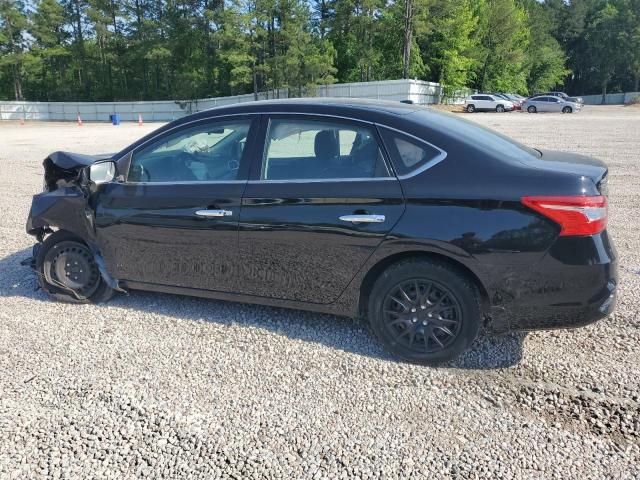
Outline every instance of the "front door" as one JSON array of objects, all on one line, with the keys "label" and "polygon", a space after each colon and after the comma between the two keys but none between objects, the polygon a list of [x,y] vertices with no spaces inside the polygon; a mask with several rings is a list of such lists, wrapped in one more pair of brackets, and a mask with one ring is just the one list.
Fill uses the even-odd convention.
[{"label": "front door", "polygon": [[403,213],[404,201],[399,182],[390,169],[374,125],[352,121],[299,115],[264,116],[259,137],[264,138],[263,157],[256,156],[242,202],[239,239],[240,279],[239,283],[242,293],[267,297],[326,304],[336,300]]},{"label": "front door", "polygon": [[557,112],[561,112],[563,104],[561,100],[557,97],[548,97],[549,99],[549,111]]},{"label": "front door", "polygon": [[97,240],[109,272],[116,278],[125,281],[224,291],[235,291],[240,203],[248,174],[249,162],[247,139],[251,138],[254,120],[239,117],[220,120],[212,119],[189,124],[167,132],[136,149],[133,153],[126,181],[105,185],[95,200]]}]

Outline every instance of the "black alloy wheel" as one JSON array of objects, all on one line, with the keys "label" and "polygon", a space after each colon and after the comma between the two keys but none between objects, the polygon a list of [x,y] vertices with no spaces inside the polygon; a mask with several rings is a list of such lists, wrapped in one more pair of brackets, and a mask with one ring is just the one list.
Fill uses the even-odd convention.
[{"label": "black alloy wheel", "polygon": [[383,313],[385,326],[394,341],[410,351],[420,354],[429,354],[441,351],[449,346],[454,341],[460,330],[461,324],[461,309],[460,304],[454,295],[445,287],[433,281],[418,278],[400,282],[386,296],[383,306]]},{"label": "black alloy wheel", "polygon": [[426,365],[439,365],[457,357],[472,344],[478,333],[482,316],[478,288],[468,275],[456,266],[432,258],[414,258],[401,261],[388,267],[375,282],[368,296],[367,305],[367,315],[373,331],[388,350],[401,358],[414,363]]}]

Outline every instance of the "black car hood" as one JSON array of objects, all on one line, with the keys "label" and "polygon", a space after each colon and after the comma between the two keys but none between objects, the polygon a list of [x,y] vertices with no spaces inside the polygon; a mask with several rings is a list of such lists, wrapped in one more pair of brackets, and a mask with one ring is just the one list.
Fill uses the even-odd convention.
[{"label": "black car hood", "polygon": [[67,170],[71,170],[88,166],[99,160],[105,160],[111,158],[113,154],[87,155],[69,152],[57,151],[49,155],[48,158],[53,164],[62,169]]},{"label": "black car hood", "polygon": [[44,179],[47,190],[54,191],[58,186],[78,185],[81,177],[82,169],[91,165],[97,161],[111,158],[113,154],[91,155],[86,155],[68,152],[57,151],[49,155],[43,162],[44,170]]}]

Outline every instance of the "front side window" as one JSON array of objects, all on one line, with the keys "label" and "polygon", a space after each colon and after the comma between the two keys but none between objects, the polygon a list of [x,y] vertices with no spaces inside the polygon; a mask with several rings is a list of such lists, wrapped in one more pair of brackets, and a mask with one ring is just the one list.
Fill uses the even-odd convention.
[{"label": "front side window", "polygon": [[225,123],[207,123],[166,135],[133,156],[128,177],[128,182],[149,182],[147,183],[217,181],[236,180],[250,125],[250,120],[242,120]]},{"label": "front side window", "polygon": [[265,149],[260,178],[266,180],[346,179],[388,177],[390,175],[373,130],[367,127],[328,121],[277,119],[270,121],[265,144]]},{"label": "front side window", "polygon": [[398,176],[404,176],[416,171],[430,164],[435,160],[444,158],[444,152],[436,147],[408,136],[393,132],[384,128],[382,130],[382,136],[391,156],[395,170]]}]

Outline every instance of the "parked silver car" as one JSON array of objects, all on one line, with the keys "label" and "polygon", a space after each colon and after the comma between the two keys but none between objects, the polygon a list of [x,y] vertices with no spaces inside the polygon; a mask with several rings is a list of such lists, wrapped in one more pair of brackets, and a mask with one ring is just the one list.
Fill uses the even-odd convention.
[{"label": "parked silver car", "polygon": [[583,105],[583,98],[578,96],[579,97],[574,97],[570,96],[563,92],[549,92],[545,93],[541,93],[533,95],[530,98],[545,96],[552,96],[560,98],[565,101],[578,103]]},{"label": "parked silver car", "polygon": [[552,96],[541,96],[539,97],[535,97],[525,100],[522,105],[522,110],[525,110],[530,113],[545,112],[555,112],[570,113],[579,112],[581,108],[581,104],[576,102],[566,101],[558,97]]}]

